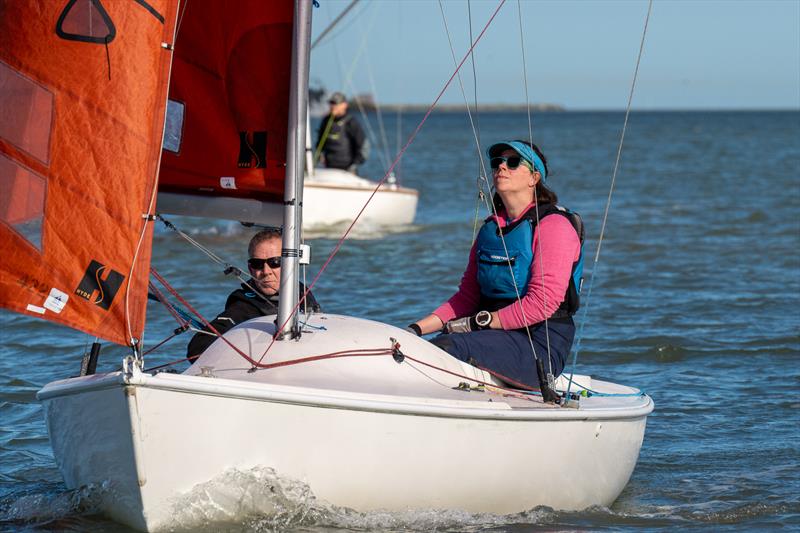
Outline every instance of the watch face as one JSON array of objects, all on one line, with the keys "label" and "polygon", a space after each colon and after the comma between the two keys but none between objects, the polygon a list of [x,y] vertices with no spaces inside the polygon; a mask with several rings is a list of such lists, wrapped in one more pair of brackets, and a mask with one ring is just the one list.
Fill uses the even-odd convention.
[{"label": "watch face", "polygon": [[487,311],[480,311],[476,316],[476,323],[480,326],[488,326],[491,321],[491,314]]}]

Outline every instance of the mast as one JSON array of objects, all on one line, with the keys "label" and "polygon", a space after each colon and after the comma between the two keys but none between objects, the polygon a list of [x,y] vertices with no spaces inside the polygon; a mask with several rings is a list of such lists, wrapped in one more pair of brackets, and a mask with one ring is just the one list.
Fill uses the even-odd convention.
[{"label": "mast", "polygon": [[308,176],[314,176],[315,172],[314,163],[314,149],[312,145],[310,122],[310,113],[307,113],[306,128],[305,168]]},{"label": "mast", "polygon": [[276,339],[281,340],[288,334],[291,339],[299,336],[298,317],[296,310],[298,299],[299,242],[302,219],[303,175],[308,106],[308,89],[312,2],[305,0],[296,0],[294,10],[290,91],[284,202],[284,215],[282,249],[282,262],[278,314],[278,327],[286,323],[285,331]]}]

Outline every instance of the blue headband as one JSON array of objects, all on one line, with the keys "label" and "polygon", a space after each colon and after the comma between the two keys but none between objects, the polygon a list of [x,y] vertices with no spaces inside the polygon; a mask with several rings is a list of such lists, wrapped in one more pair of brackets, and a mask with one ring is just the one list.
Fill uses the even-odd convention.
[{"label": "blue headband", "polygon": [[544,163],[531,147],[524,143],[517,141],[502,141],[489,147],[486,152],[490,159],[493,157],[492,152],[497,149],[505,147],[511,148],[532,165],[536,171],[540,173],[542,181],[546,181],[546,172]]}]

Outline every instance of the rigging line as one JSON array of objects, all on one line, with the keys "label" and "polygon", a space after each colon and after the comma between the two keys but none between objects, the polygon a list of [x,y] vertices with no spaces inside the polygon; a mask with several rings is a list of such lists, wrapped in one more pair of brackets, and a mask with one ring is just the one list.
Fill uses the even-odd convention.
[{"label": "rigging line", "polygon": [[[480,217],[480,207],[482,201],[486,206],[486,211],[491,210],[483,192],[484,182],[491,196],[491,188],[486,177],[486,170],[481,152],[481,145],[480,136],[476,125],[472,119],[472,115],[460,71],[458,77],[458,83],[467,113],[472,134],[475,139],[475,147],[478,157],[478,175],[476,185],[478,193],[475,199],[475,213],[472,219],[472,242],[474,245],[476,236],[478,233],[478,221]],[[447,41],[450,46],[450,54],[453,58],[453,65],[457,64],[456,54],[444,11],[444,7],[441,0],[439,0],[439,11],[442,15],[442,20]],[[470,45],[472,42],[472,18],[470,18]],[[476,94],[475,92],[477,110],[477,91]],[[472,54],[473,60],[474,67],[474,54]],[[473,15],[470,10],[470,17]]]},{"label": "rigging line", "polygon": [[[158,188],[158,182],[160,165],[164,150],[160,150],[154,169],[155,177],[152,184],[152,188],[146,213],[142,214],[142,223],[141,230],[138,241],[135,248],[126,284],[124,300],[124,321],[126,330],[128,334],[128,340],[136,353],[136,345],[138,341],[134,339],[132,329],[130,311],[130,289],[141,249],[148,231],[149,224],[153,217],[155,208]],[[169,69],[166,78],[166,83],[169,87],[173,65],[172,59],[174,56],[170,55]],[[166,119],[166,111],[164,114],[160,131],[162,139],[163,137],[163,130]],[[172,42],[176,42],[177,28],[177,23],[173,29]],[[168,94],[165,94],[164,109],[166,109]],[[172,55],[172,50],[161,49]],[[178,6],[176,3],[176,17]],[[152,233],[150,241],[152,244]]]},{"label": "rigging line", "polygon": [[143,353],[142,356],[143,357],[151,353],[165,344],[174,338],[178,335],[187,330],[179,328],[169,336],[157,344],[153,347]]},{"label": "rigging line", "polygon": [[[521,1],[517,0],[519,33],[523,75],[524,94],[525,98],[529,141],[533,144],[531,102],[530,101],[528,83],[527,66],[522,18]],[[541,232],[538,234],[539,262],[540,266],[544,317],[546,346],[549,375],[552,375],[552,357],[549,330],[549,318],[547,315],[547,291],[544,290],[544,278],[543,255],[541,252],[543,236]],[[534,195],[535,209],[537,220],[537,230],[540,223],[538,199],[534,187]]]},{"label": "rigging line", "polygon": [[481,39],[504,4],[506,0],[500,0],[497,7],[472,45],[445,84],[419,123],[395,158],[392,164],[383,177],[376,185],[369,197],[341,237],[312,281],[311,285],[306,287],[306,291],[295,306],[286,321],[279,326],[278,330],[259,361],[269,352],[277,337],[291,320],[291,318],[305,300],[308,294],[315,285],[343,244],[345,240],[365,210],[367,206],[394,169],[425,123],[463,65],[471,52]]},{"label": "rigging line", "polygon": [[176,320],[181,327],[186,326],[190,323],[178,314],[171,302],[170,303],[160,290],[150,281],[148,281],[149,290],[154,294],[156,298],[168,311]]},{"label": "rigging line", "polygon": [[246,360],[252,364],[258,364],[229,340],[225,337],[196,310],[184,299],[177,292],[155,269],[151,267],[151,273],[169,292],[201,320],[203,327],[207,328],[221,339],[231,348]]},{"label": "rigging line", "polygon": [[388,164],[391,159],[388,140],[386,133],[381,106],[377,104],[382,100],[378,97],[370,60],[369,55],[367,55],[365,61],[367,68],[367,73],[370,83],[371,90],[374,98],[373,102],[375,105],[375,111],[378,124],[378,128],[382,145],[382,152],[384,161]]},{"label": "rigging line", "polygon": [[225,261],[211,250],[200,243],[178,228],[171,222],[166,219],[160,214],[155,216],[169,229],[175,232],[210,258],[214,262],[225,267],[224,273],[227,274],[233,273],[238,280],[266,302],[266,298],[249,283],[249,279],[243,277],[244,271],[240,268]]},{"label": "rigging line", "polygon": [[[461,75],[459,71],[458,76],[459,85],[464,102],[474,139],[478,160],[479,169],[478,184],[478,194],[476,200],[475,214],[473,228],[473,235],[472,242],[474,242],[477,231],[477,223],[479,208],[482,199],[486,205],[488,211],[490,209],[486,198],[483,194],[483,186],[482,182],[486,184],[487,189],[490,189],[486,175],[486,170],[484,161],[481,153],[479,132],[476,123],[473,119],[469,103],[467,99]],[[457,65],[457,61],[452,40],[443,6],[442,0],[438,1],[439,6],[454,65]],[[472,43],[471,27],[470,29],[470,43]],[[475,56],[472,52],[469,56]]]},{"label": "rigging line", "polygon": [[[362,38],[358,49],[352,61],[343,81],[343,88],[354,96],[353,101],[354,101],[365,124],[367,136],[371,143],[377,146],[377,137],[371,125],[370,121],[362,104],[359,98],[355,98],[355,88],[352,82],[356,67],[362,55],[367,47],[369,34],[377,18],[378,10],[374,9],[367,28],[362,33]],[[381,166],[386,169],[389,165],[389,158],[384,158],[384,154],[378,151],[378,155],[381,160]],[[338,46],[335,46],[336,55],[340,70],[344,71],[342,62],[339,53]]]},{"label": "rigging line", "polygon": [[[473,79],[474,104],[475,106],[475,123],[477,134],[477,138],[478,146],[481,147],[480,133],[477,88],[477,80],[475,56],[474,51],[470,56],[472,69]],[[473,32],[471,6],[471,0],[468,0],[467,4],[469,25],[469,33],[470,43],[473,43]],[[479,169],[485,177],[485,170],[482,155],[479,150],[480,165]]]},{"label": "rigging line", "polygon": [[176,35],[179,33],[181,25],[183,21],[185,13],[186,8],[188,4],[189,0],[185,0],[181,9],[178,19],[177,27],[176,31]]},{"label": "rigging line", "polygon": [[[486,177],[485,163],[480,150],[480,143],[479,138],[465,93],[461,77],[457,70],[459,83],[466,107],[475,140],[479,163],[482,171],[479,177],[479,200],[483,192],[480,183],[481,179],[485,180],[488,188],[488,180]],[[527,317],[521,302],[521,297],[513,269],[509,261],[508,267],[511,274],[515,289],[517,302],[524,321],[526,325],[525,327],[531,350],[534,356],[534,361],[538,359],[531,335]],[[454,62],[456,61],[450,34],[441,0],[439,0],[439,5]],[[484,196],[487,206],[494,216],[497,217],[497,212],[493,201],[489,200]],[[476,215],[474,219],[473,236],[473,243],[477,232],[477,218],[478,210],[476,205]],[[500,235],[506,257],[510,256],[501,230]],[[471,46],[467,56],[473,58],[473,67],[474,65],[474,44],[470,38]],[[548,361],[550,368],[550,372],[552,375],[552,365],[549,360],[549,345],[548,347]],[[476,94],[476,108],[477,106],[477,91]],[[471,21],[470,23],[470,34],[471,32]]]},{"label": "rigging line", "polygon": [[[480,144],[479,137],[476,126],[465,91],[459,67],[456,73],[462,97],[464,101],[474,140],[482,177],[486,180],[486,170],[480,148]],[[457,63],[457,61],[452,40],[442,2],[442,0],[438,2],[443,23],[448,41],[454,66],[460,67]],[[474,45],[472,45],[468,53],[471,57]]]},{"label": "rigging line", "polygon": [[499,389],[510,391],[515,393],[530,394],[539,394],[535,389],[483,367],[479,366],[474,367],[496,377],[511,384],[520,386],[520,389],[514,388],[506,387],[478,379],[474,377],[470,377],[426,362],[415,358],[406,354],[403,354],[406,359],[453,376],[473,381],[481,385],[488,386]]},{"label": "rigging line", "polygon": [[594,283],[602,244],[603,240],[617,175],[626,131],[641,60],[643,53],[646,35],[653,4],[653,0],[649,0],[647,13],[645,19],[636,62],[629,93],[623,125],[611,178],[611,182],[603,217],[591,274],[585,302],[583,316],[577,336],[572,360],[569,380],[566,392],[568,396],[572,384],[585,325],[589,307],[589,301]]},{"label": "rigging line", "polygon": [[329,23],[328,27],[324,29],[322,33],[318,36],[310,46],[310,50],[313,50],[328,33],[333,30],[338,23],[355,7],[359,0],[353,0],[333,21]]},{"label": "rigging line", "polygon": [[[471,56],[471,62],[473,78],[473,91],[475,110],[475,127],[477,139],[479,164],[478,167],[479,177],[477,183],[479,191],[476,201],[475,216],[474,215],[472,242],[476,240],[478,229],[478,215],[480,203],[483,202],[487,211],[491,211],[486,198],[491,196],[491,187],[486,176],[486,171],[480,147],[482,143],[480,136],[479,113],[477,90],[477,79],[475,55],[474,52]],[[471,0],[468,0],[467,5],[468,12],[469,32],[470,43],[473,43],[473,31],[471,7]],[[488,194],[484,194],[483,185],[485,184]]]},{"label": "rigging line", "polygon": [[522,23],[522,13],[520,0],[517,0],[520,43],[521,48],[522,60],[523,74],[524,90],[526,106],[528,126],[529,140],[533,143],[532,126],[532,117],[528,86],[527,65],[525,51],[524,35]]}]

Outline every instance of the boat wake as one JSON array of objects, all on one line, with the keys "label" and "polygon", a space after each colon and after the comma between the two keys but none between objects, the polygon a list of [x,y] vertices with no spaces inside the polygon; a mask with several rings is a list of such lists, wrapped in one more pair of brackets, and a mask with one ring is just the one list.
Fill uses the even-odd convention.
[{"label": "boat wake", "polygon": [[191,491],[175,500],[171,522],[164,528],[171,531],[220,531],[231,532],[254,531],[282,531],[298,528],[329,531],[333,530],[378,532],[403,530],[416,531],[475,531],[517,523],[529,524],[546,522],[557,513],[547,508],[538,508],[529,512],[505,516],[486,513],[470,513],[461,511],[425,510],[358,512],[348,508],[335,506],[316,498],[308,485],[299,481],[282,478],[271,468],[260,467],[248,471],[230,470],[210,481],[194,487]]}]

